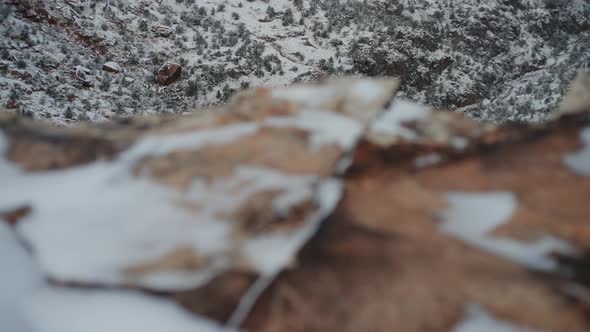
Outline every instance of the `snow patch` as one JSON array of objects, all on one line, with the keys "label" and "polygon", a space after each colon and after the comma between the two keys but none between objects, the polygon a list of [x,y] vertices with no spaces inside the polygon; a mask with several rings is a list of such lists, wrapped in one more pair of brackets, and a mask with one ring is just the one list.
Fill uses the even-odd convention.
[{"label": "snow patch", "polygon": [[243,136],[254,134],[259,128],[256,123],[241,123],[236,125],[225,126],[220,128],[208,129],[190,133],[170,135],[156,135],[144,137],[130,149],[121,156],[122,160],[133,162],[148,156],[155,157],[165,155],[173,151],[189,149],[197,149],[207,145],[216,145],[229,143]]},{"label": "snow patch", "polygon": [[332,87],[322,86],[315,86],[312,85],[308,86],[294,86],[282,88],[277,88],[272,90],[271,95],[273,99],[281,99],[293,102],[300,103],[304,106],[313,108],[320,107],[325,104],[332,102],[338,98],[337,90]]},{"label": "snow patch", "polygon": [[288,117],[273,117],[266,120],[265,124],[269,126],[278,127],[294,127],[310,131],[312,149],[318,149],[327,144],[338,144],[343,150],[351,150],[362,133],[363,129],[361,125],[356,121],[348,117],[331,112],[323,111],[304,111],[296,115]]},{"label": "snow patch", "polygon": [[354,83],[351,89],[354,96],[363,102],[367,104],[373,101],[378,100],[379,97],[386,94],[386,90],[384,86],[373,80],[360,80]]},{"label": "snow patch", "polygon": [[516,326],[508,322],[498,320],[492,316],[478,305],[471,304],[467,307],[466,316],[463,321],[456,325],[452,332],[534,332],[533,330]]},{"label": "snow patch", "polygon": [[90,332],[97,331],[124,332],[131,331],[218,332],[229,331],[206,319],[190,314],[171,301],[133,291],[76,290],[59,288],[48,285],[44,279],[40,269],[26,250],[17,240],[17,234],[7,224],[0,222],[0,266],[9,267],[2,269],[2,281],[0,285],[0,324],[3,330],[13,332]]},{"label": "snow patch", "polygon": [[590,127],[584,128],[581,133],[581,137],[582,141],[585,145],[583,149],[576,153],[569,154],[564,157],[563,162],[572,170],[578,174],[584,176],[590,177]]},{"label": "snow patch", "polygon": [[35,332],[100,332],[104,331],[115,332],[127,332],[131,331],[154,332],[168,331],[179,332],[223,332],[223,328],[212,321],[192,315],[170,301],[137,292],[125,291],[102,291],[46,288],[27,301],[26,310],[26,316]]},{"label": "snow patch", "polygon": [[417,138],[416,133],[412,130],[404,126],[406,123],[423,120],[427,118],[431,111],[429,107],[406,100],[402,99],[395,99],[390,108],[383,113],[373,124],[371,131],[376,134],[399,137],[410,141]]},{"label": "snow patch", "polygon": [[573,249],[567,243],[552,237],[543,237],[532,243],[524,243],[506,238],[492,237],[487,234],[510,220],[518,206],[517,197],[511,192],[471,193],[450,192],[445,195],[451,207],[442,214],[443,222],[441,226],[442,230],[460,239],[469,244],[491,253],[523,265],[529,268],[546,271],[555,270],[558,266],[557,262],[548,256],[551,252],[559,252],[572,253]]},{"label": "snow patch", "polygon": [[42,283],[41,273],[30,256],[18,242],[15,233],[8,225],[0,220],[0,266],[2,266],[2,278],[0,284],[0,324],[3,331],[18,332],[30,332],[31,330],[28,323],[22,312],[23,306],[23,301],[33,293]]},{"label": "snow patch", "polygon": [[463,137],[456,137],[452,139],[451,143],[454,149],[460,152],[464,151],[469,145],[469,140]]},{"label": "snow patch", "polygon": [[[126,267],[138,265],[146,261],[155,260],[184,245],[193,247],[200,254],[220,250],[219,246],[226,241],[230,228],[225,224],[209,220],[195,220],[195,216],[177,206],[182,196],[177,192],[158,185],[146,179],[133,178],[128,169],[104,163],[96,163],[89,166],[62,171],[42,174],[21,174],[17,172],[0,171],[0,178],[3,183],[10,183],[5,189],[0,189],[0,205],[16,206],[30,204],[33,208],[33,213],[18,224],[18,231],[32,246],[44,272],[59,279],[81,281],[93,283],[122,284],[129,282],[124,272]],[[178,289],[187,288],[206,282],[211,276],[212,271],[181,271],[155,274],[138,281],[143,286],[159,289]]]}]

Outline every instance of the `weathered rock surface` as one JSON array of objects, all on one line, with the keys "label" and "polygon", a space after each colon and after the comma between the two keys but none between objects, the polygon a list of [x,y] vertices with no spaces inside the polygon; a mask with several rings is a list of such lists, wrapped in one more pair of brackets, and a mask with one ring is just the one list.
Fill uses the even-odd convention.
[{"label": "weathered rock surface", "polygon": [[584,172],[590,168],[590,104],[543,125],[508,125],[494,127],[395,99],[385,113],[374,120],[398,86],[397,81],[347,80],[328,84],[276,89],[258,89],[236,96],[226,109],[180,117],[139,118],[105,125],[82,128],[53,128],[4,114],[0,122],[0,182],[0,217],[12,224],[46,274],[62,286],[121,286],[153,290],[162,298],[177,302],[194,314],[240,326],[251,331],[480,331],[482,326],[511,328],[515,331],[590,331],[590,281],[588,257],[590,250],[590,177]]}]

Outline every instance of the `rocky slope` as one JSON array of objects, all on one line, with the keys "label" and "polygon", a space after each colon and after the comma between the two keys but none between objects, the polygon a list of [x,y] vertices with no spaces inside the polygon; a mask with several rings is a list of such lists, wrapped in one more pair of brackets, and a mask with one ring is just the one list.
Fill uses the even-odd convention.
[{"label": "rocky slope", "polygon": [[237,95],[224,108],[185,116],[160,116],[132,118],[117,122],[61,128],[0,112],[0,220],[0,266],[5,267],[0,285],[0,320],[14,332],[108,331],[232,331],[239,326],[249,331],[392,331],[425,332],[514,331],[581,332],[589,330],[590,290],[588,267],[590,206],[590,106],[587,74],[580,77],[563,104],[563,114],[542,125],[488,125],[396,97],[389,103],[400,83],[393,80],[344,80],[284,88],[259,88]]},{"label": "rocky slope", "polygon": [[[590,47],[590,4],[585,0],[561,1],[392,0],[346,1],[273,0],[205,1],[179,0],[141,1],[7,0],[0,5],[0,107],[15,109],[26,115],[61,123],[89,120],[99,120],[145,113],[180,113],[200,106],[222,103],[234,92],[249,86],[281,86],[299,80],[345,74],[376,76],[400,76],[405,83],[403,93],[406,97],[438,107],[457,109],[472,117],[495,121],[541,121],[556,107],[563,90],[579,68],[587,66],[590,56],[585,50]],[[166,72],[166,63],[179,64],[180,70]]]}]

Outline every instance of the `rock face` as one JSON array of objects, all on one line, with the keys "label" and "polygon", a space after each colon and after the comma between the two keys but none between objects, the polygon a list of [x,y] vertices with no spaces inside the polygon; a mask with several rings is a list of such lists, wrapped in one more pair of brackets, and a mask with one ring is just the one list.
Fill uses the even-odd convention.
[{"label": "rock face", "polygon": [[158,70],[157,75],[157,80],[160,85],[169,85],[175,82],[180,78],[182,71],[181,65],[174,63],[166,63]]},{"label": "rock face", "polygon": [[135,118],[118,123],[80,128],[55,128],[7,115],[0,117],[0,204],[0,214],[30,249],[44,276],[57,282],[51,292],[70,292],[70,285],[90,289],[97,294],[124,294],[118,287],[156,291],[158,302],[179,303],[195,316],[251,331],[481,331],[483,327],[519,331],[590,331],[590,283],[587,253],[590,249],[590,139],[590,104],[582,112],[569,113],[543,125],[494,127],[395,98],[388,103],[398,86],[397,80],[347,80],[279,89],[255,89],[236,96],[226,108],[180,117]]}]

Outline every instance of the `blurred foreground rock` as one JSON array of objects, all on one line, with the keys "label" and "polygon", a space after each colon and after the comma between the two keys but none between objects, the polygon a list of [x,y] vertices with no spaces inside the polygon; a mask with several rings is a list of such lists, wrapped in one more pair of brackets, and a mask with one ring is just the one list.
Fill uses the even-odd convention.
[{"label": "blurred foreground rock", "polygon": [[180,304],[194,314],[241,326],[249,331],[482,331],[485,327],[510,331],[590,331],[590,105],[576,105],[578,112],[570,112],[546,124],[491,126],[393,98],[399,82],[384,80],[346,80],[280,89],[257,89],[237,95],[225,109],[180,117],[135,118],[109,124],[72,128],[56,128],[0,113],[0,182],[0,216],[13,226],[47,277],[60,287],[135,287]]}]

